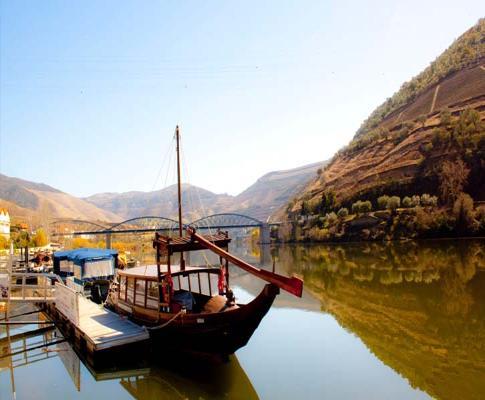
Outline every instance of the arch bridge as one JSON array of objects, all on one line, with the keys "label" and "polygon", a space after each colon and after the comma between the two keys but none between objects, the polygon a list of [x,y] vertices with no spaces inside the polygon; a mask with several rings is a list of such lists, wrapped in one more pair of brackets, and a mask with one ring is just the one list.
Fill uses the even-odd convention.
[{"label": "arch bridge", "polygon": [[[77,219],[61,219],[51,222],[50,228],[55,231],[52,236],[77,236],[106,234],[106,246],[111,248],[111,235],[116,234],[145,233],[149,232],[170,231],[177,231],[179,227],[178,221],[173,219],[159,216],[143,216],[125,220],[118,223],[110,224],[88,221]],[[184,226],[192,226],[199,230],[214,229],[228,229],[256,227],[260,229],[260,243],[270,243],[270,227],[280,223],[267,223],[246,215],[235,213],[219,213],[204,217],[184,225]],[[58,227],[57,231],[53,228]]]}]

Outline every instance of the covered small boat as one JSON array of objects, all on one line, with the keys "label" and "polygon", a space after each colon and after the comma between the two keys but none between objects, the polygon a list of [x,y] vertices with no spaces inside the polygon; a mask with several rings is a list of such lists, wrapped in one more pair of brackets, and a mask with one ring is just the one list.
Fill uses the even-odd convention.
[{"label": "covered small boat", "polygon": [[93,248],[80,248],[71,250],[55,252],[53,256],[53,269],[54,273],[61,277],[68,287],[89,297],[96,303],[100,303],[106,298],[110,284],[115,275],[115,270],[118,266],[118,254],[117,250]]}]

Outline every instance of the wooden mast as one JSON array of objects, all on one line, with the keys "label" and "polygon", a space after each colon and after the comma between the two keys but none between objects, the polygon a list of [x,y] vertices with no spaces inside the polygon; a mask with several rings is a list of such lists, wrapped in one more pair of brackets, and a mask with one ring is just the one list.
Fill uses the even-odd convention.
[{"label": "wooden mast", "polygon": [[[182,213],[182,207],[181,184],[181,180],[180,157],[180,140],[179,127],[177,124],[176,129],[176,143],[177,165],[177,171],[178,193],[178,213],[179,231],[179,235],[181,238],[183,234]],[[181,252],[180,257],[180,269],[185,271],[185,262],[183,252]]]}]

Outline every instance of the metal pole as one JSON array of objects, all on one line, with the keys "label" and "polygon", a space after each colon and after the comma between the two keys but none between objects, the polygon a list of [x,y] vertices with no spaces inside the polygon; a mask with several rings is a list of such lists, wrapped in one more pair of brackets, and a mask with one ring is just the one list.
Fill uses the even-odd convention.
[{"label": "metal pole", "polygon": [[[179,231],[179,235],[181,238],[183,234],[182,215],[182,207],[181,184],[181,179],[180,156],[180,140],[179,127],[177,124],[176,129],[176,143],[177,165],[177,170],[178,192],[178,209]],[[181,252],[180,257],[180,269],[185,271],[185,262],[183,252]]]}]

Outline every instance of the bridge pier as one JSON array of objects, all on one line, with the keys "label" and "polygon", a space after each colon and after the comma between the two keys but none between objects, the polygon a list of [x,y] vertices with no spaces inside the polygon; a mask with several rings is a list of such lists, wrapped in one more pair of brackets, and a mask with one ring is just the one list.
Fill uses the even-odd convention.
[{"label": "bridge pier", "polygon": [[260,227],[260,232],[259,243],[262,244],[270,244],[271,242],[270,229],[270,225],[266,223],[262,223]]},{"label": "bridge pier", "polygon": [[111,249],[111,233],[107,233],[106,236],[106,249]]},{"label": "bridge pier", "polygon": [[261,244],[260,242],[259,246],[260,254],[260,259],[259,261],[261,266],[271,266],[272,262],[271,250],[271,246],[267,244]]}]

